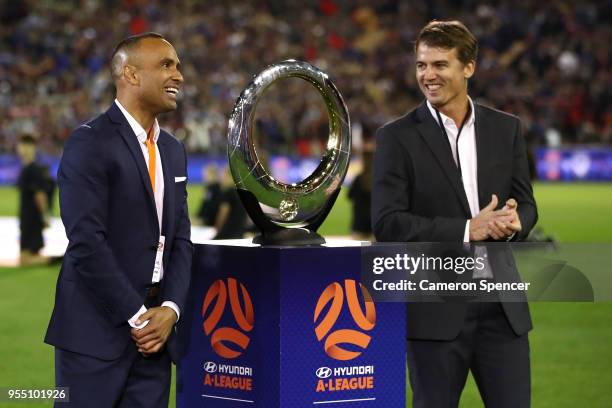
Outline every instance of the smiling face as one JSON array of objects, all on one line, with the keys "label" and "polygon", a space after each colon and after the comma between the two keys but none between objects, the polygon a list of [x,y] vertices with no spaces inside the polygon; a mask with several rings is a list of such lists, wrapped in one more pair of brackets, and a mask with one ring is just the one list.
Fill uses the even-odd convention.
[{"label": "smiling face", "polygon": [[467,106],[467,81],[474,73],[475,65],[474,61],[464,64],[459,60],[456,48],[448,49],[432,46],[422,42],[418,46],[416,52],[416,77],[420,88],[426,98],[432,105],[443,113],[448,114],[463,109]]},{"label": "smiling face", "polygon": [[137,82],[135,90],[138,94],[138,100],[141,109],[155,115],[177,109],[177,95],[183,82],[183,77],[180,71],[180,62],[173,46],[165,40],[157,38],[145,38],[138,45],[138,49],[128,63],[134,67]]}]

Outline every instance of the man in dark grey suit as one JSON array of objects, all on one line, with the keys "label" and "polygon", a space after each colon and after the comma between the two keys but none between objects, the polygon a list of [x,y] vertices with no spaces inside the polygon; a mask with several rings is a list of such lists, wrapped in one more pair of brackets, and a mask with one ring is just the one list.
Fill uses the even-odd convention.
[{"label": "man in dark grey suit", "polygon": [[[432,21],[420,31],[415,45],[416,61],[416,78],[427,101],[408,114],[382,127],[378,130],[373,183],[372,221],[376,238],[380,241],[408,242],[412,241],[435,242],[515,241],[525,238],[538,219],[529,176],[526,149],[518,117],[473,103],[467,92],[468,80],[475,72],[478,45],[472,33],[459,21]],[[528,332],[532,327],[527,303],[474,302],[410,303],[407,307],[408,362],[414,407],[436,408],[457,406],[468,374],[471,370],[487,407],[528,407],[530,403],[530,378]]]}]

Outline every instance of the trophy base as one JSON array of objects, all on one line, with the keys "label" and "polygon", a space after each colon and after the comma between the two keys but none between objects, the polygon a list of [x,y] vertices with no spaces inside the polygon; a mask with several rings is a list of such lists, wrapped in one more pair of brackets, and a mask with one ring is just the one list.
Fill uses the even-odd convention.
[{"label": "trophy base", "polygon": [[294,246],[319,246],[326,243],[324,238],[316,232],[314,231],[303,228],[286,228],[261,234],[255,237],[252,242],[258,244],[268,246],[272,245],[275,246],[285,245]]},{"label": "trophy base", "polygon": [[252,242],[258,244],[265,246],[319,246],[326,243],[325,239],[320,235],[316,231],[322,223],[329,212],[339,193],[339,189],[332,193],[325,204],[317,215],[310,220],[305,227],[282,228],[272,222],[264,215],[256,198],[251,191],[241,189],[237,189],[238,194],[245,209],[253,222],[262,233],[255,237]]}]

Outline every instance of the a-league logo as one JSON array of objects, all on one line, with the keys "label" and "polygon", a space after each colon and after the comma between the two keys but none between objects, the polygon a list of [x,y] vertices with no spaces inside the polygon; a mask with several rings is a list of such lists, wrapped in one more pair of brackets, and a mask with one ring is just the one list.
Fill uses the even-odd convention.
[{"label": "a-league logo", "polygon": [[[250,296],[244,285],[233,278],[227,278],[227,284],[221,279],[214,282],[207,291],[202,304],[201,314],[204,319],[203,326],[204,333],[210,337],[211,345],[216,354],[224,358],[231,359],[239,357],[248,347],[250,339],[245,333],[249,333],[253,329],[254,321],[254,311]],[[241,330],[231,327],[217,327],[226,308],[228,298],[234,320]],[[238,284],[240,285],[240,291],[243,301],[241,306]]]},{"label": "a-league logo", "polygon": [[[371,338],[366,332],[371,331],[376,325],[376,314],[375,305],[365,286],[359,283],[365,305],[365,314],[360,304],[357,291],[357,284],[355,280],[347,279],[344,283],[344,291],[341,284],[337,282],[331,283],[320,296],[316,305],[314,314],[315,332],[317,338],[320,342],[327,336],[324,343],[325,352],[330,357],[337,360],[351,360],[359,356],[369,345]],[[343,328],[332,331],[342,311],[345,297],[351,317],[361,331],[352,329]],[[345,344],[362,351],[352,351],[340,346]],[[331,304],[325,315],[320,319],[323,310],[330,302]]]}]

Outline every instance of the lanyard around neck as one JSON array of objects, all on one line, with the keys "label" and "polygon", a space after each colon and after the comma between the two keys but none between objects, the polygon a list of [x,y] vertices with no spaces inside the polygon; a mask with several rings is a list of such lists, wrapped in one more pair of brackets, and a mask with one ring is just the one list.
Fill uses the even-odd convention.
[{"label": "lanyard around neck", "polygon": [[[456,163],[459,173],[461,180],[462,178],[462,173],[460,160],[459,149],[458,142],[459,144],[459,138],[463,128],[471,112],[471,106],[468,106],[468,109],[462,121],[457,133],[456,140],[456,150],[455,148],[456,156]],[[449,139],[443,122],[439,111],[436,108],[435,110],[438,120],[439,125],[446,139],[447,140],[451,143]],[[451,151],[452,154],[452,148]]]}]

